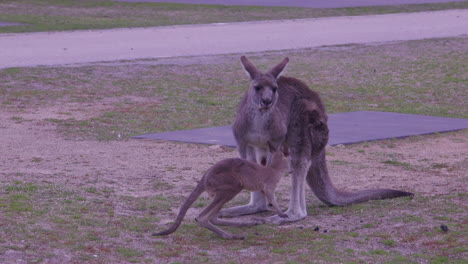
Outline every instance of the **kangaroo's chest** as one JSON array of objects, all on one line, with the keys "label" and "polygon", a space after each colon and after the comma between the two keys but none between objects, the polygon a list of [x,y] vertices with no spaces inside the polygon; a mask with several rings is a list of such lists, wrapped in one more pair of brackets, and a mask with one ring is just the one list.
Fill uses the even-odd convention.
[{"label": "kangaroo's chest", "polygon": [[251,129],[252,130],[248,130],[244,137],[248,144],[249,145],[260,147],[263,147],[268,145],[268,141],[270,141],[271,137],[268,133],[263,133],[259,130]]},{"label": "kangaroo's chest", "polygon": [[262,116],[254,116],[250,121],[245,131],[244,138],[248,143],[250,145],[261,147],[268,146],[268,142],[272,142],[281,141],[286,136],[287,130],[287,126],[280,119],[272,117],[266,118]]}]

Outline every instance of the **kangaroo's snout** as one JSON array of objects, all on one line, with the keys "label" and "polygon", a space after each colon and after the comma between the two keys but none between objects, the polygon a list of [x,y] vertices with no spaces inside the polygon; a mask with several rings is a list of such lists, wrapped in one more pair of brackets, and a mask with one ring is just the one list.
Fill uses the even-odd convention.
[{"label": "kangaroo's snout", "polygon": [[270,107],[272,103],[272,99],[270,98],[263,98],[261,101],[262,106],[266,107]]}]

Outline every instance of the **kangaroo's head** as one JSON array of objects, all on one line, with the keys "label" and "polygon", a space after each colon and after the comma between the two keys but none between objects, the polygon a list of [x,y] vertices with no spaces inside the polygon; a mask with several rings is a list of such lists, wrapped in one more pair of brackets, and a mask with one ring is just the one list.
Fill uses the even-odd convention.
[{"label": "kangaroo's head", "polygon": [[248,96],[251,103],[258,107],[259,111],[267,111],[273,107],[274,107],[278,99],[278,85],[277,81],[281,73],[284,69],[289,61],[288,58],[283,59],[283,61],[265,73],[260,72],[245,56],[241,56],[241,61],[245,69],[249,75],[252,81],[248,92]]}]

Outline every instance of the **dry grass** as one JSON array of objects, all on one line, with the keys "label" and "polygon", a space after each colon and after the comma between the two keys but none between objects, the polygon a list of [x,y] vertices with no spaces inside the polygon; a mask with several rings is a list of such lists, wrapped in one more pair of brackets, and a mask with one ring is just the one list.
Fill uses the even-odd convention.
[{"label": "dry grass", "polygon": [[[309,217],[299,222],[283,226],[261,226],[250,228],[231,228],[230,232],[248,234],[246,241],[224,241],[194,223],[194,215],[209,202],[206,196],[198,200],[177,233],[163,238],[154,238],[150,234],[167,226],[174,218],[178,208],[206,168],[220,159],[237,156],[235,149],[213,146],[130,140],[127,136],[148,132],[228,124],[231,120],[240,97],[248,84],[247,77],[240,67],[237,55],[122,62],[62,67],[9,68],[0,71],[0,217],[0,262],[55,263],[372,263],[466,263],[468,231],[467,227],[467,164],[468,131],[327,148],[330,172],[337,187],[349,190],[382,187],[395,188],[415,192],[416,198],[377,201],[346,207],[325,207],[309,193],[307,197]],[[358,110],[380,110],[467,118],[466,100],[466,37],[369,45],[359,45],[255,54],[248,54],[262,68],[272,65],[284,56],[292,58],[287,74],[303,79],[323,96],[330,112]],[[278,197],[282,209],[288,205],[289,176],[280,183]],[[246,203],[248,193],[243,193],[232,204]]]},{"label": "dry grass", "polygon": [[[467,204],[466,184],[468,164],[466,159],[467,133],[463,132],[360,144],[328,149],[330,170],[336,185],[347,190],[380,187],[398,188],[416,192],[416,198],[376,201],[345,207],[326,207],[309,193],[307,199],[309,217],[299,222],[282,226],[260,226],[249,228],[229,228],[230,232],[247,234],[246,241],[227,241],[196,225],[193,218],[209,200],[205,196],[198,200],[179,229],[168,237],[156,238],[149,235],[154,231],[163,229],[175,216],[177,209],[209,164],[222,158],[236,156],[235,150],[187,144],[178,144],[149,141],[129,141],[100,144],[93,142],[77,142],[55,139],[65,150],[52,152],[46,139],[51,131],[36,124],[9,124],[10,129],[32,128],[37,132],[28,137],[8,137],[11,145],[12,138],[23,142],[24,154],[3,154],[2,160],[11,163],[0,175],[0,215],[2,226],[0,230],[0,261],[7,263],[17,260],[33,263],[233,263],[283,262],[300,263],[463,263],[468,235],[466,214]],[[288,202],[289,176],[281,181],[278,194],[280,204],[284,209]],[[390,157],[412,165],[411,170],[380,162]],[[230,204],[244,203],[247,199],[246,192]],[[448,232],[443,231],[440,226],[448,226]],[[342,160],[347,164],[332,162]],[[445,164],[442,168],[433,164]]]},{"label": "dry grass", "polygon": [[[59,130],[70,138],[92,138],[102,140],[124,139],[130,136],[144,133],[227,125],[232,121],[238,103],[248,84],[248,79],[240,65],[238,55],[151,60],[129,62],[94,64],[84,66],[62,67],[13,68],[0,70],[0,109],[20,113],[23,119],[38,119],[58,125]],[[468,59],[465,50],[466,38],[452,38],[390,43],[375,45],[355,45],[255,54],[248,55],[263,70],[278,62],[285,55],[292,59],[285,75],[293,76],[303,80],[322,95],[330,113],[361,110],[384,111],[466,118],[468,114],[465,104],[467,100],[466,88]]]}]

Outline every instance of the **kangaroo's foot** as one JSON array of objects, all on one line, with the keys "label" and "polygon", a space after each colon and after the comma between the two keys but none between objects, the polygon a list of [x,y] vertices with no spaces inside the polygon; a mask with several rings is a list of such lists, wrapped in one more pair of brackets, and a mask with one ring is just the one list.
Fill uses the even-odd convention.
[{"label": "kangaroo's foot", "polygon": [[260,206],[249,204],[246,205],[228,208],[221,210],[220,214],[219,216],[224,218],[229,217],[236,217],[242,215],[254,214],[257,213],[266,211],[269,209],[265,206]]},{"label": "kangaroo's foot", "polygon": [[227,226],[246,227],[253,226],[262,224],[266,223],[264,219],[259,219],[255,218],[247,220],[241,221],[236,221],[223,219],[217,218],[212,220],[211,222],[215,225]]},{"label": "kangaroo's foot", "polygon": [[298,221],[304,219],[307,215],[307,213],[303,213],[293,212],[288,210],[282,215],[276,215],[265,218],[265,223],[267,224],[276,225],[280,225],[284,224]]},{"label": "kangaroo's foot", "polygon": [[254,217],[250,219],[252,220],[251,221],[254,223],[256,223],[256,225],[260,225],[268,223],[266,222],[266,218],[264,217]]}]

